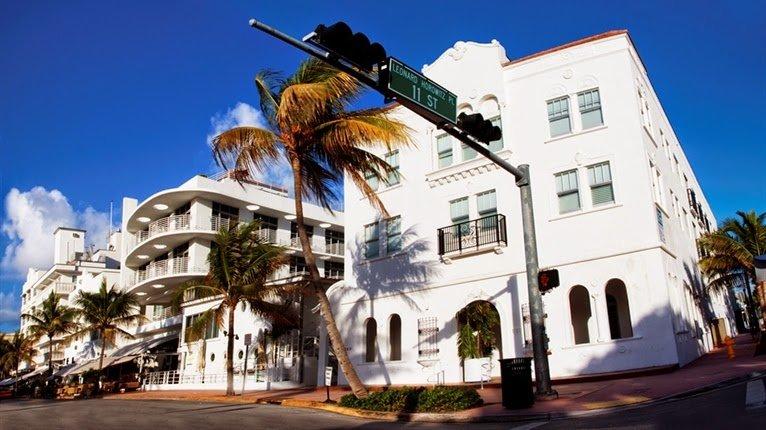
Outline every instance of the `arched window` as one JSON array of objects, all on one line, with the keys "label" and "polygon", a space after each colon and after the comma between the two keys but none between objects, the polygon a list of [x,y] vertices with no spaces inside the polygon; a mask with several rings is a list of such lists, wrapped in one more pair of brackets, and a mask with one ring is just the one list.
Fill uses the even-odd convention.
[{"label": "arched window", "polygon": [[365,362],[374,362],[376,357],[377,326],[376,322],[374,318],[368,318],[365,323],[366,333],[366,345]]},{"label": "arched window", "polygon": [[569,297],[570,312],[573,335],[575,344],[585,344],[590,342],[589,329],[589,321],[592,315],[588,290],[584,287],[579,285],[574,287],[570,290]]},{"label": "arched window", "polygon": [[612,279],[607,284],[605,288],[605,292],[610,333],[612,339],[617,339],[628,338],[633,336],[627,292],[624,282],[618,279]]},{"label": "arched window", "polygon": [[401,360],[401,320],[398,314],[392,314],[389,323],[389,360]]}]

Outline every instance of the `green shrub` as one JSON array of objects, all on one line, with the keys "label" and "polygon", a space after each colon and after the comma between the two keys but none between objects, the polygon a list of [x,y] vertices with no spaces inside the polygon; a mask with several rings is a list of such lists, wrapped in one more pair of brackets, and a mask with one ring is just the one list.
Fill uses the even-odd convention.
[{"label": "green shrub", "polygon": [[482,404],[482,400],[475,389],[466,387],[453,387],[441,386],[436,388],[412,387],[394,388],[385,390],[381,392],[372,392],[366,398],[358,399],[352,394],[344,395],[339,402],[339,406],[365,410],[391,412],[447,412],[463,410]]},{"label": "green shrub", "polygon": [[454,387],[441,386],[421,391],[418,399],[417,412],[449,412],[462,410],[481,405],[483,401],[480,396],[474,388],[464,387]]}]

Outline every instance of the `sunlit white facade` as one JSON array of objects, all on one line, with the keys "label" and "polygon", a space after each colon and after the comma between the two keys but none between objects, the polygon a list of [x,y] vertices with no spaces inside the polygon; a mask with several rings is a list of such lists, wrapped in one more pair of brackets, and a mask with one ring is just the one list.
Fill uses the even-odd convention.
[{"label": "sunlit white facade", "polygon": [[[731,333],[733,322],[727,297],[706,294],[698,266],[697,236],[716,226],[716,220],[647,75],[644,64],[626,31],[614,31],[591,37],[526,57],[510,60],[500,43],[459,42],[422,70],[425,75],[457,94],[459,112],[479,112],[503,128],[503,139],[489,144],[490,149],[513,164],[530,164],[540,267],[560,270],[561,286],[544,295],[552,377],[557,378],[658,367],[685,365],[707,351],[722,334]],[[476,300],[491,302],[500,315],[499,348],[493,352],[491,375],[499,374],[496,358],[531,356],[527,287],[518,191],[511,176],[401,106],[390,112],[413,128],[416,147],[378,153],[402,173],[396,184],[376,184],[390,217],[378,213],[349,181],[345,181],[346,281],[329,292],[351,358],[362,380],[369,384],[415,384],[465,380],[457,353],[458,311]]]},{"label": "sunlit white facade", "polygon": [[[137,328],[137,342],[143,342],[155,358],[149,370],[157,373],[148,385],[150,389],[197,388],[221,388],[225,380],[226,327],[210,327],[202,340],[186,340],[186,328],[202,313],[220,303],[218,298],[200,298],[187,294],[183,299],[180,312],[176,312],[171,305],[177,288],[187,282],[201,279],[208,271],[207,257],[218,230],[239,223],[259,219],[261,235],[270,242],[286,247],[291,260],[273,277],[273,282],[284,283],[299,281],[307,274],[294,220],[294,202],[284,189],[252,181],[240,183],[224,175],[214,178],[197,175],[178,187],[157,192],[139,203],[135,198],[123,199],[122,222],[123,239],[121,283],[125,289],[137,295],[147,321]],[[268,350],[275,352],[276,362],[272,363],[272,380],[300,382],[307,374],[312,383],[315,373],[319,318],[312,310],[316,304],[310,296],[303,305],[303,329],[294,331],[275,342],[269,341]],[[304,207],[304,214],[311,236],[320,271],[329,285],[343,277],[343,213],[330,213],[318,206],[306,203]],[[249,370],[265,364],[257,362],[255,350],[262,343],[264,331],[270,328],[270,323],[257,317],[241,303],[235,313],[235,370],[240,375],[245,363],[245,334],[251,334],[253,344],[247,356]],[[302,376],[300,369],[301,342],[305,358]]]}]

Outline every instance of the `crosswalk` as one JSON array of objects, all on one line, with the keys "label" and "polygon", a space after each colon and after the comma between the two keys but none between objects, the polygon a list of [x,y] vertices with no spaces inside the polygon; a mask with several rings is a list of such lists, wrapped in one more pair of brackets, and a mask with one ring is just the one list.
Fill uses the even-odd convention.
[{"label": "crosswalk", "polygon": [[754,409],[766,407],[766,378],[760,378],[748,382],[746,392],[746,398],[745,405],[746,409]]}]

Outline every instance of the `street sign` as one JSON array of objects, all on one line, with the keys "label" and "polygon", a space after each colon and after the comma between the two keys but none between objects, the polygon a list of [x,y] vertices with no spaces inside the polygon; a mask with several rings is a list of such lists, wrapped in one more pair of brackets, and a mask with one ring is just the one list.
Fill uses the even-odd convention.
[{"label": "street sign", "polygon": [[325,384],[326,386],[330,386],[332,381],[333,368],[329,366],[325,368]]},{"label": "street sign", "polygon": [[447,120],[453,124],[456,124],[457,96],[393,57],[388,58],[388,71],[387,88],[398,96],[402,97]]},{"label": "street sign", "polygon": [[252,344],[252,334],[248,334],[250,333],[244,335],[244,345],[248,346]]}]

